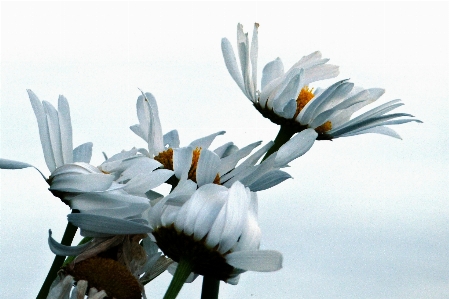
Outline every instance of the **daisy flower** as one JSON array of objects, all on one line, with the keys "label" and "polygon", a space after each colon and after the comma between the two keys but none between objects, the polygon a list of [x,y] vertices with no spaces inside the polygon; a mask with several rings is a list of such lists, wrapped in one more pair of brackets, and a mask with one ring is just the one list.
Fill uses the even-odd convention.
[{"label": "daisy flower", "polygon": [[[216,136],[225,132],[216,133],[196,140],[186,147],[179,147],[179,139],[162,137],[162,135],[156,100],[150,93],[146,93],[139,97],[137,105],[140,124],[130,128],[149,143],[149,156],[162,164],[164,169],[173,170],[175,176],[168,182],[175,186],[179,180],[191,180],[199,186],[211,183],[219,184],[229,187],[236,181],[240,181],[252,191],[258,191],[270,188],[289,178],[288,174],[279,169],[285,167],[291,161],[307,152],[313,144],[317,134],[312,130],[308,130],[299,135],[295,139],[283,146],[282,153],[257,165],[256,164],[260,159],[273,146],[273,142],[268,143],[250,156],[251,152],[259,146],[262,142],[256,142],[240,149],[231,142],[225,144],[212,151],[209,147]],[[169,142],[169,140],[176,140],[176,142]],[[178,136],[177,133],[171,136]],[[163,145],[168,143],[168,147]],[[244,160],[237,166],[242,159]]]},{"label": "daisy flower", "polygon": [[85,292],[88,286],[94,293],[100,291],[109,297],[120,298],[141,298],[146,295],[142,285],[153,279],[165,271],[172,261],[162,256],[156,244],[145,235],[123,235],[106,238],[94,238],[84,244],[76,246],[64,246],[53,239],[49,230],[49,246],[54,254],[69,257],[60,271],[49,293],[50,298],[65,298],[55,296],[68,294],[75,281],[77,286],[71,292],[77,294]]},{"label": "daisy flower", "polygon": [[346,80],[340,81],[325,89],[315,89],[308,87],[312,82],[338,76],[338,67],[326,64],[329,59],[321,59],[321,54],[316,52],[304,57],[285,73],[282,62],[279,58],[269,63],[264,67],[262,76],[261,91],[257,91],[257,23],[255,26],[251,45],[249,44],[247,34],[243,33],[242,27],[239,23],[237,33],[237,40],[241,69],[240,73],[231,44],[225,37],[222,41],[222,49],[225,63],[231,76],[244,93],[253,103],[255,107],[264,117],[281,126],[287,136],[291,136],[295,133],[310,128],[314,129],[319,135],[317,139],[331,140],[335,138],[368,133],[377,133],[400,138],[396,132],[387,126],[401,124],[413,121],[418,122],[412,115],[404,113],[386,114],[396,108],[403,105],[399,100],[393,100],[368,111],[356,117],[351,118],[353,114],[365,106],[377,100],[385,91],[379,88],[365,89],[358,87]]},{"label": "daisy flower", "polygon": [[[41,102],[32,91],[28,89],[28,94],[37,120],[42,148],[47,166],[51,173],[48,179],[38,170],[50,186],[49,190],[72,208],[81,212],[68,215],[69,222],[82,229],[82,235],[89,236],[142,233],[148,232],[149,228],[141,217],[142,212],[150,207],[149,199],[143,195],[153,188],[158,186],[167,180],[172,175],[172,171],[157,169],[162,165],[155,161],[139,166],[146,168],[152,174],[143,180],[138,176],[133,176],[134,180],[129,178],[129,173],[134,172],[138,158],[138,150],[133,150],[117,155],[123,158],[115,166],[114,172],[106,172],[89,164],[92,152],[92,143],[86,143],[74,149],[72,143],[72,128],[68,100],[63,96],[59,96],[58,110],[46,101]],[[4,159],[0,159],[0,169],[19,169],[29,167],[37,168],[27,163]],[[113,162],[117,159],[113,156],[111,161],[105,162]]]},{"label": "daisy flower", "polygon": [[257,195],[239,182],[235,182],[228,188],[224,186],[213,184],[207,184],[196,189],[196,184],[188,180],[180,183],[173,192],[155,205],[149,212],[148,220],[153,230],[151,235],[165,255],[178,263],[188,263],[190,272],[196,275],[204,275],[233,284],[237,284],[240,274],[246,271],[276,271],[282,267],[282,256],[278,251],[264,250],[259,250],[261,235],[257,220]]}]

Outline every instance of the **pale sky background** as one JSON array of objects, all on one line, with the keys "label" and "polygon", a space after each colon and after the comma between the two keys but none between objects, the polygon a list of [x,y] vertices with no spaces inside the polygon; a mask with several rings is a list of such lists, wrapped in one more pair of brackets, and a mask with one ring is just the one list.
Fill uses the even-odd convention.
[{"label": "pale sky background", "polygon": [[[128,128],[137,122],[135,103],[140,89],[153,93],[157,99],[164,132],[178,128],[182,145],[188,145],[192,140],[220,130],[226,130],[227,134],[216,139],[213,148],[232,140],[240,147],[258,140],[268,141],[275,138],[278,127],[259,115],[228,74],[221,55],[221,37],[228,37],[235,47],[237,22],[242,22],[246,31],[252,32],[253,22],[259,22],[259,79],[263,65],[279,56],[287,69],[303,56],[318,50],[340,68],[340,76],[336,79],[319,82],[313,85],[325,87],[340,79],[349,78],[359,86],[385,88],[386,92],[378,104],[400,97],[406,104],[397,111],[410,113],[422,120],[423,124],[412,123],[396,127],[403,140],[372,134],[317,142],[307,154],[292,163],[288,171],[294,178],[272,189],[259,193],[259,218],[263,235],[262,248],[280,250],[284,257],[284,269],[273,273],[245,272],[237,286],[221,284],[220,298],[427,298],[449,298],[449,161],[447,129],[449,125],[449,2],[290,2],[286,3],[230,2],[170,2],[166,3],[122,2],[1,2],[1,157],[32,163],[48,175],[43,156],[36,122],[26,91],[31,88],[40,98],[56,105],[59,93],[65,95],[70,103],[75,146],[91,140],[94,144],[93,165],[102,163],[102,150],[110,155],[133,146],[145,148],[145,143]],[[1,246],[0,287],[3,298],[35,298],[53,259],[47,244],[47,232],[50,227],[59,241],[62,236],[69,208],[51,195],[37,170],[1,170]],[[170,274],[164,274],[146,287],[148,298],[162,298],[171,278]],[[200,298],[201,278],[182,288],[179,298]]]}]

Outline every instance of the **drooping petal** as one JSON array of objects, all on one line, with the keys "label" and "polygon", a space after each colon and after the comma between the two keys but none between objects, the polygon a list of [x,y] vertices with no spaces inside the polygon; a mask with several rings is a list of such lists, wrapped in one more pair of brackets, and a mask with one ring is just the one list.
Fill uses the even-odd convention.
[{"label": "drooping petal", "polygon": [[268,272],[280,270],[282,268],[282,264],[283,258],[281,253],[276,251],[270,250],[256,250],[252,251],[241,251],[233,252],[225,256],[227,263],[234,267],[248,271]]},{"label": "drooping petal", "polygon": [[52,178],[51,184],[49,189],[53,191],[70,192],[86,192],[103,191],[108,189],[111,185],[114,179],[114,176],[106,174],[101,174],[91,173],[93,174],[75,175],[66,175],[56,176]]},{"label": "drooping petal", "polygon": [[78,213],[74,214],[68,214],[68,221],[74,225],[84,230],[106,234],[115,235],[140,234],[144,234],[149,232],[152,230],[149,226],[128,220],[114,218],[110,217],[95,215],[84,213]]},{"label": "drooping petal", "polygon": [[312,146],[316,139],[318,135],[313,129],[307,129],[292,137],[289,141],[282,146],[278,151],[275,158],[276,165],[282,167],[286,165],[290,162],[306,153]]},{"label": "drooping petal", "polygon": [[270,188],[279,184],[287,179],[291,178],[291,176],[287,173],[283,171],[279,170],[274,170],[272,171],[267,173],[248,186],[251,191],[255,192],[265,190]]},{"label": "drooping petal", "polygon": [[30,167],[34,167],[33,165],[23,162],[6,159],[0,158],[0,169],[21,169]]},{"label": "drooping petal", "polygon": [[93,244],[89,242],[81,245],[73,246],[69,246],[63,245],[52,238],[52,232],[53,231],[49,230],[48,244],[49,244],[50,249],[55,255],[64,256],[76,256],[80,254],[93,245]]}]

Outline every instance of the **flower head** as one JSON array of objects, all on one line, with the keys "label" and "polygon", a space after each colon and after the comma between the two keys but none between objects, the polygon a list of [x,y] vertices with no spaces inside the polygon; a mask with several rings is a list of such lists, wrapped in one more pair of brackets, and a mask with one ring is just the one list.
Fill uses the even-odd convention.
[{"label": "flower head", "polygon": [[[68,216],[69,221],[82,229],[82,235],[91,236],[146,233],[150,230],[141,216],[144,211],[150,207],[149,199],[145,194],[165,182],[173,174],[171,170],[157,169],[162,165],[155,160],[142,162],[138,159],[144,157],[136,149],[118,154],[105,161],[101,168],[89,164],[92,153],[92,143],[86,143],[74,149],[72,145],[72,128],[68,100],[63,96],[59,96],[58,110],[46,101],[41,102],[32,91],[28,89],[28,94],[38,123],[40,139],[46,163],[51,173],[48,179],[39,171],[50,186],[49,190],[72,208],[80,212]],[[27,163],[4,159],[0,159],[0,168],[7,169],[19,169],[29,167],[35,167]],[[143,169],[150,173],[143,178],[135,173]]]},{"label": "flower head", "polygon": [[237,46],[241,69],[241,72],[238,67],[236,58],[230,42],[227,38],[223,38],[221,43],[224,60],[228,70],[234,80],[246,96],[254,104],[256,108],[260,107],[272,110],[277,114],[287,117],[293,117],[296,106],[295,100],[302,88],[313,82],[334,77],[338,75],[339,71],[337,66],[326,64],[330,59],[322,59],[320,52],[315,52],[305,56],[296,63],[286,72],[284,72],[284,67],[280,57],[274,60],[265,65],[263,72],[261,83],[261,90],[257,90],[257,68],[258,46],[258,26],[257,22],[254,26],[253,36],[251,44],[249,43],[248,34],[243,32],[243,26],[238,23],[237,32]]},{"label": "flower head", "polygon": [[55,255],[69,256],[59,274],[59,282],[49,293],[61,294],[69,292],[75,280],[78,286],[72,292],[80,292],[79,287],[86,285],[80,289],[86,291],[87,285],[106,294],[110,297],[121,298],[141,298],[144,291],[143,284],[153,279],[166,270],[172,261],[162,256],[155,243],[150,240],[146,235],[124,235],[105,238],[94,238],[81,245],[75,246],[64,246],[54,240],[51,236],[51,231],[49,231],[49,247]]},{"label": "flower head", "polygon": [[268,63],[263,70],[261,90],[257,91],[257,32],[258,24],[255,25],[251,47],[249,43],[247,34],[243,33],[242,27],[239,23],[237,31],[237,42],[241,68],[241,73],[238,68],[236,59],[230,43],[225,37],[222,41],[222,49],[225,63],[231,76],[244,93],[253,103],[256,109],[265,117],[277,124],[285,127],[292,134],[312,127],[318,134],[318,139],[328,139],[367,133],[378,133],[400,138],[397,132],[385,126],[399,124],[413,121],[418,122],[412,115],[404,113],[385,114],[402,105],[398,100],[391,101],[352,119],[353,114],[368,104],[374,102],[383,94],[384,90],[377,88],[368,89],[354,88],[354,84],[346,80],[340,81],[325,89],[314,89],[309,86],[313,82],[338,76],[338,67],[327,64],[328,59],[322,59],[320,52],[315,52],[302,58],[288,71],[284,73],[283,64],[279,58]]},{"label": "flower head", "polygon": [[174,261],[187,260],[192,264],[192,272],[196,274],[205,275],[231,283],[237,284],[239,275],[245,271],[274,271],[281,268],[282,256],[279,252],[259,249],[261,233],[257,221],[257,195],[246,188],[239,182],[235,182],[230,188],[214,184],[207,184],[200,187],[196,190],[196,184],[190,181],[182,181],[171,194],[156,204],[149,214],[149,221],[152,228],[152,235],[161,250]]}]

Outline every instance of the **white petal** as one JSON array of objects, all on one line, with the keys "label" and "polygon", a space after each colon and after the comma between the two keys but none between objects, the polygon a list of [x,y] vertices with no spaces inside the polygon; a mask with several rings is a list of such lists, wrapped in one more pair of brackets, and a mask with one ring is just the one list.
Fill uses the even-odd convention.
[{"label": "white petal", "polygon": [[68,298],[69,294],[70,296],[70,291],[73,285],[74,279],[72,276],[68,275],[61,281],[49,291],[49,293],[47,297],[47,299],[63,299]]},{"label": "white petal", "polygon": [[257,250],[253,251],[240,251],[231,253],[226,256],[227,263],[236,268],[241,269],[248,271],[269,272],[278,270],[282,268],[282,255],[280,252],[269,250]]},{"label": "white petal", "polygon": [[94,232],[115,235],[140,234],[144,234],[150,232],[151,228],[145,225],[131,221],[127,220],[119,219],[103,216],[94,215],[83,213],[78,213],[74,214],[68,214],[68,221],[79,228]]},{"label": "white petal", "polygon": [[238,147],[233,144],[232,142],[229,142],[215,149],[213,152],[217,154],[222,160],[223,162],[223,158],[224,158],[232,154],[237,151],[238,151]]},{"label": "white petal", "polygon": [[178,148],[180,144],[179,135],[177,130],[173,130],[163,135],[163,142],[164,146],[167,145],[168,145],[169,148]]},{"label": "white petal", "polygon": [[72,129],[69,104],[67,100],[64,96],[60,95],[58,102],[58,113],[60,129],[61,139],[61,145],[64,163],[65,164],[73,162],[73,152],[72,133]]},{"label": "white petal", "polygon": [[257,70],[258,50],[258,30],[259,24],[255,22],[254,26],[250,53],[250,58],[252,69],[251,69],[253,88],[252,93],[252,97],[255,101],[257,100],[256,96],[257,86]]},{"label": "white petal", "polygon": [[213,141],[218,135],[222,135],[225,134],[225,131],[221,131],[204,137],[191,142],[189,146],[195,148],[197,147],[205,149],[209,148],[209,147]]},{"label": "white petal", "polygon": [[88,142],[76,147],[73,151],[73,162],[82,162],[89,163],[91,159],[92,153],[92,149],[93,145],[92,142]]},{"label": "white petal", "polygon": [[43,106],[46,113],[49,132],[53,154],[55,161],[57,167],[64,165],[63,155],[62,151],[61,134],[60,129],[58,112],[49,102],[43,101]]},{"label": "white petal", "polygon": [[72,192],[82,192],[103,191],[108,189],[111,185],[114,179],[113,175],[103,174],[86,174],[82,175],[62,175],[54,177],[53,178],[49,189],[53,191]]},{"label": "white petal", "polygon": [[220,162],[220,158],[213,152],[206,149],[203,149],[200,154],[196,171],[196,179],[198,186],[201,186],[209,183],[213,183],[214,180],[217,175]]},{"label": "white petal", "polygon": [[275,171],[268,172],[253,183],[248,186],[250,190],[254,192],[268,189],[274,186],[279,184],[285,180],[291,178],[291,176],[287,173],[283,171],[279,170],[273,170]]},{"label": "white petal", "polygon": [[173,151],[173,166],[175,174],[175,176],[179,179],[187,180],[189,170],[191,166],[193,154],[193,150],[190,146],[185,148],[181,148],[175,149]]},{"label": "white petal", "polygon": [[229,190],[228,200],[225,205],[226,210],[222,210],[220,213],[225,212],[225,225],[220,238],[220,242],[218,250],[220,253],[224,253],[231,249],[235,245],[243,230],[243,225],[246,221],[251,197],[249,191],[239,182],[235,182]]},{"label": "white petal", "polygon": [[250,154],[252,150],[261,144],[261,141],[259,141],[251,144],[233,153],[222,159],[221,160],[221,164],[219,170],[218,168],[218,172],[221,176],[227,173],[235,167],[240,160]]},{"label": "white petal", "polygon": [[150,190],[159,186],[167,181],[174,173],[173,171],[164,169],[160,169],[149,173],[142,173],[138,175],[133,178],[125,185],[124,190],[130,193],[135,194],[142,194]]},{"label": "white petal", "polygon": [[56,168],[56,164],[53,155],[53,151],[51,146],[51,142],[49,130],[47,122],[47,118],[43,106],[41,102],[37,97],[31,90],[27,90],[30,100],[33,109],[38,123],[39,133],[42,147],[46,163],[48,168],[52,173]]},{"label": "white petal", "polygon": [[49,244],[50,249],[55,255],[64,256],[76,256],[80,254],[92,246],[93,245],[89,242],[81,245],[73,246],[66,246],[59,243],[55,240],[52,237],[52,232],[53,231],[49,230],[48,244]]},{"label": "white petal", "polygon": [[150,153],[156,155],[160,152],[164,151],[163,137],[162,133],[162,129],[158,111],[157,103],[154,97],[151,93],[142,94],[145,98],[144,103],[149,111],[149,117],[150,117],[149,121],[148,142],[148,148]]},{"label": "white petal", "polygon": [[280,58],[276,58],[276,59],[266,64],[262,72],[261,90],[263,91],[268,84],[273,80],[278,78],[284,75],[284,67],[282,62]]},{"label": "white petal", "polygon": [[194,228],[193,226],[194,236],[195,240],[201,240],[209,231],[222,207],[226,200],[228,191],[227,192],[227,188],[218,185],[210,184],[199,188],[197,192],[201,192],[201,196],[197,198],[197,201],[200,202],[197,207],[198,214],[194,219]]},{"label": "white petal", "polygon": [[0,158],[0,169],[21,169],[30,167],[34,167],[33,165],[23,162],[5,159]]},{"label": "white petal", "polygon": [[276,164],[280,167],[282,167],[286,165],[290,162],[306,153],[312,146],[316,139],[318,135],[313,129],[307,129],[299,133],[294,136],[278,150],[275,160]]},{"label": "white petal", "polygon": [[223,38],[221,42],[221,46],[224,60],[229,73],[234,80],[245,95],[246,95],[245,87],[244,85],[243,78],[239,69],[238,66],[234,51],[233,52],[232,46],[228,39],[224,38]]}]

